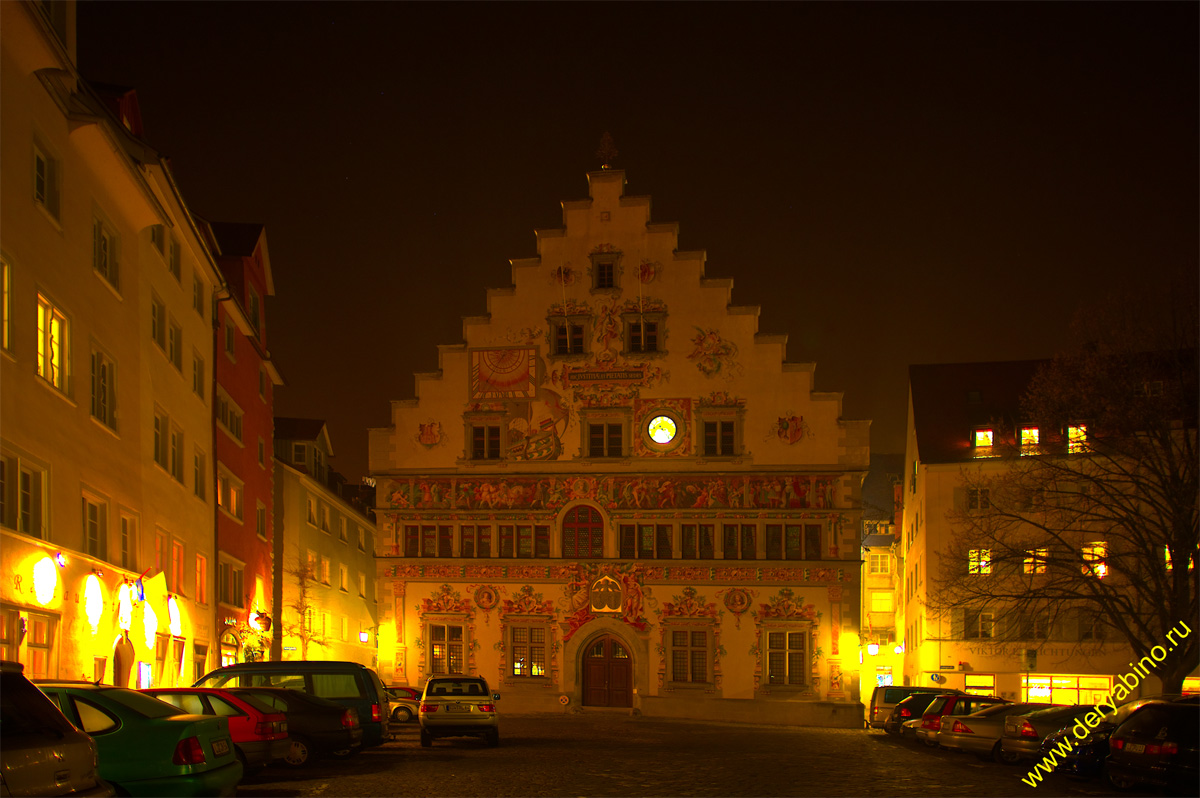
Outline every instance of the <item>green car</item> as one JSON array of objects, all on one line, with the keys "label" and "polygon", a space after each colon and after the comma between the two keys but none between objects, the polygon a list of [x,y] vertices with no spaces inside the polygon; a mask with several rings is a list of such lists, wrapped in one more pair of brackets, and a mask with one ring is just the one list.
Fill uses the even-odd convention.
[{"label": "green car", "polygon": [[235,796],[244,768],[236,757],[225,717],[180,714],[176,707],[131,689],[80,682],[35,680],[35,684],[54,702],[75,726],[91,735],[97,744],[100,777],[115,786],[119,794],[134,796]]}]

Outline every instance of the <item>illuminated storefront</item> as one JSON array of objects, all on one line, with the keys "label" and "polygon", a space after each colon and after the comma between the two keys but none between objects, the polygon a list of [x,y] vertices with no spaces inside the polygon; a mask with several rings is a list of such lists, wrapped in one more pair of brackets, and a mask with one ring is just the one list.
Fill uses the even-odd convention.
[{"label": "illuminated storefront", "polygon": [[1021,701],[1059,704],[1094,704],[1106,700],[1111,692],[1113,681],[1111,676],[1050,674],[1021,675]]}]

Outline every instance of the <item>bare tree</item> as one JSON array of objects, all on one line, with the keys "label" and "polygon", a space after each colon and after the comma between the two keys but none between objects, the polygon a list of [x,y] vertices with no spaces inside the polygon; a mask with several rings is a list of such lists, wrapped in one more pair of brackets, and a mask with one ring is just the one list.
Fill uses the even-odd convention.
[{"label": "bare tree", "polygon": [[[1149,655],[1165,692],[1180,692],[1183,680],[1198,664],[1198,555],[1197,346],[1197,292],[1188,279],[1166,308],[1156,305],[1154,319],[1144,317],[1127,301],[1112,309],[1094,310],[1076,322],[1082,343],[1071,352],[1046,363],[1035,375],[1016,418],[995,419],[1002,469],[990,464],[963,471],[962,503],[951,516],[956,538],[943,556],[941,572],[931,582],[930,603],[964,627],[954,632],[985,648],[1038,649],[1048,640],[1066,642],[1085,655],[1108,641],[1126,641],[1138,660]],[[1038,424],[1039,440],[1021,442],[1020,428]],[[990,630],[980,628],[979,613],[986,610],[993,620]]]},{"label": "bare tree", "polygon": [[301,660],[308,660],[310,645],[322,647],[328,646],[328,640],[325,634],[316,632],[316,621],[318,608],[314,600],[312,588],[318,583],[318,576],[313,566],[298,555],[291,564],[284,567],[285,574],[295,581],[297,590],[293,598],[285,602],[291,612],[284,614],[282,621],[283,635],[299,639]]}]

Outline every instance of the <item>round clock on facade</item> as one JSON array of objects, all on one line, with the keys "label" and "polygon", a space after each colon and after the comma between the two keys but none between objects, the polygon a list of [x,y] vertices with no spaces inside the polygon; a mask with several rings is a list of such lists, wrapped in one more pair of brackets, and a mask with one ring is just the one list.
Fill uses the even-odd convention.
[{"label": "round clock on facade", "polygon": [[671,442],[675,437],[677,433],[677,426],[675,421],[667,415],[657,415],[649,421],[647,429],[650,437],[653,441],[659,444],[666,444]]}]

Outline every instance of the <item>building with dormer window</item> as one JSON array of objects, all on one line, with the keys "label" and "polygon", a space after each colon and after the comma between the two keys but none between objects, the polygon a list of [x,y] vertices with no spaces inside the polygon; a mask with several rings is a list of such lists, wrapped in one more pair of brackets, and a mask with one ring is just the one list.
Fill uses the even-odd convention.
[{"label": "building with dormer window", "polygon": [[842,419],[841,394],[814,390],[814,364],[787,362],[784,336],[758,332],[758,308],[731,304],[732,280],[704,277],[704,252],[678,251],[676,225],[651,223],[649,198],[626,195],[624,171],[605,170],[589,173],[590,198],[563,203],[564,227],[537,231],[538,257],[512,261],[512,287],[488,292],[488,315],[464,319],[464,344],[439,347],[440,371],[417,376],[416,399],[392,402],[390,427],[370,430],[370,468],[377,485],[380,674],[388,683],[419,685],[432,674],[482,674],[504,694],[506,706],[521,712],[622,706],[648,714],[853,726],[862,724],[858,698],[860,486],[868,465],[869,422]]}]

